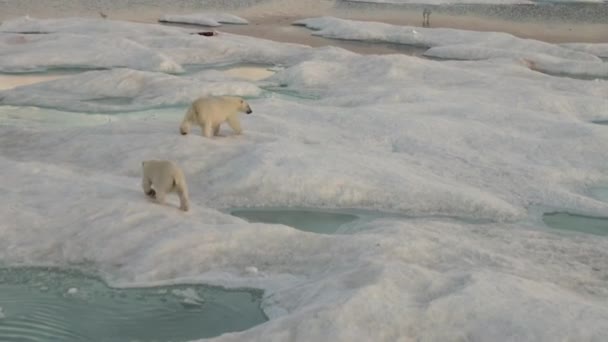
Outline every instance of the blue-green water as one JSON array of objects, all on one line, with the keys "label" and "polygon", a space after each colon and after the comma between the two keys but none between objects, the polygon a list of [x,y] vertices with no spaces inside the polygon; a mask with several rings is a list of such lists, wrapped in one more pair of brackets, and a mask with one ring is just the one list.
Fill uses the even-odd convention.
[{"label": "blue-green water", "polygon": [[109,287],[99,279],[77,271],[41,268],[0,268],[0,341],[66,341],[184,341],[216,336],[227,332],[242,331],[268,320],[260,308],[261,290],[229,290],[198,285],[186,285],[146,288],[117,289]]},{"label": "blue-green water", "polygon": [[300,230],[317,233],[328,234],[334,234],[344,225],[352,222],[358,219],[357,215],[346,213],[334,212],[319,210],[314,210],[304,209],[300,210],[292,209],[240,209],[229,212],[233,215],[244,219],[250,222],[257,222],[277,224],[283,224]]},{"label": "blue-green water", "polygon": [[599,235],[608,235],[608,217],[594,217],[582,215],[566,213],[547,213],[543,215],[543,220],[547,226],[557,229],[573,231]]}]

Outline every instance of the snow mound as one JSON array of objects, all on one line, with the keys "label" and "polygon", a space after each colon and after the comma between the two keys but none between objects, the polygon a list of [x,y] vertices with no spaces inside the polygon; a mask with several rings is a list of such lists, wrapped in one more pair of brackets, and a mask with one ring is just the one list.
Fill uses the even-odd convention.
[{"label": "snow mound", "polygon": [[0,92],[0,104],[7,105],[35,106],[83,112],[118,112],[142,110],[149,108],[180,105],[186,105],[199,96],[209,95],[259,96],[262,90],[250,82],[232,80],[228,80],[212,73],[208,76],[204,73],[194,75],[190,77],[180,77],[159,73],[139,71],[127,69],[114,69],[107,71],[91,71],[59,79],[16,88]]},{"label": "snow mound", "polygon": [[15,19],[4,21],[0,26],[0,32],[9,33],[66,33],[96,35],[110,34],[137,37],[137,36],[148,35],[158,36],[183,34],[189,31],[181,28],[164,26],[160,25],[94,18],[82,18],[78,17],[68,18],[41,19],[29,17],[21,17]]},{"label": "snow mound", "polygon": [[6,44],[0,52],[0,72],[12,72],[10,73],[41,71],[60,68],[80,68],[87,69],[125,67],[141,70],[157,71],[171,73],[178,73],[183,71],[181,66],[168,57],[130,39],[118,36],[96,36],[69,34],[44,34],[42,35],[0,35],[7,41],[15,41],[20,43]]},{"label": "snow mound", "polygon": [[496,49],[472,45],[466,45],[451,45],[431,48],[424,53],[425,56],[429,56],[447,59],[474,60],[501,58],[511,58],[521,60],[533,70],[555,75],[559,75],[582,78],[608,78],[608,63],[588,61],[577,61],[569,59],[559,58],[549,55],[540,53],[536,54],[521,51],[504,49]]},{"label": "snow mound", "polygon": [[608,58],[608,43],[597,43],[593,44],[589,43],[567,43],[563,44],[559,44],[563,47],[595,55],[604,58]]},{"label": "snow mound", "polygon": [[330,38],[379,42],[386,42],[427,47],[441,47],[439,46],[473,44],[477,46],[531,54],[541,53],[560,58],[582,61],[590,61],[601,62],[600,58],[592,54],[578,51],[548,43],[530,39],[522,39],[506,33],[494,32],[482,32],[441,28],[425,28],[401,26],[375,22],[369,22],[346,20],[333,17],[320,17],[295,21],[293,25],[301,25],[316,31],[312,34]]},{"label": "snow mound", "polygon": [[166,14],[161,16],[159,20],[161,22],[180,23],[191,24],[214,27],[221,26],[221,24],[242,24],[240,25],[248,24],[248,21],[244,19],[234,15],[226,13],[198,13],[194,14],[185,14],[181,15],[177,14]]}]

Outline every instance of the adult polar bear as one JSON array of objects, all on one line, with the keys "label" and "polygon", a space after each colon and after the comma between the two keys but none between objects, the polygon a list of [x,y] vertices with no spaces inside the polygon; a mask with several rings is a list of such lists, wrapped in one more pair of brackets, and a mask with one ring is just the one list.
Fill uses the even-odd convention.
[{"label": "adult polar bear", "polygon": [[231,96],[213,96],[209,97],[201,97],[197,99],[191,104],[180,125],[180,131],[182,135],[188,134],[192,123],[199,124],[205,137],[210,137],[218,135],[220,126],[223,122],[227,122],[232,129],[238,134],[242,134],[242,129],[238,117],[238,113],[241,112],[248,114],[252,113],[250,106],[243,98]]},{"label": "adult polar bear", "polygon": [[180,201],[180,209],[184,211],[189,211],[189,204],[188,191],[186,181],[182,171],[175,163],[167,160],[147,160],[142,162],[142,168],[143,172],[142,179],[142,187],[145,194],[150,197],[156,199],[160,204],[164,203],[166,194],[173,192],[178,194]]}]

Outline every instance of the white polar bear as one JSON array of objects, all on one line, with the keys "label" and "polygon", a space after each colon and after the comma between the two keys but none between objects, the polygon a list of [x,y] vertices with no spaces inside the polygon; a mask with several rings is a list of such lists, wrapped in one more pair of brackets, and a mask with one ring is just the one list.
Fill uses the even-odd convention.
[{"label": "white polar bear", "polygon": [[181,124],[180,129],[181,134],[185,135],[189,133],[191,124],[195,123],[199,124],[205,137],[211,137],[219,134],[220,126],[223,122],[228,122],[229,126],[238,134],[242,133],[241,125],[238,119],[238,113],[241,112],[248,114],[252,113],[250,106],[245,100],[239,97],[227,96],[214,96],[210,97],[201,97],[197,99],[192,103],[184,117]]},{"label": "white polar bear", "polygon": [[171,161],[161,160],[147,160],[142,162],[143,175],[142,180],[142,187],[145,194],[150,197],[155,199],[160,203],[164,203],[166,193],[177,192],[180,199],[180,209],[184,211],[189,211],[189,204],[188,191],[185,178],[181,169]]}]

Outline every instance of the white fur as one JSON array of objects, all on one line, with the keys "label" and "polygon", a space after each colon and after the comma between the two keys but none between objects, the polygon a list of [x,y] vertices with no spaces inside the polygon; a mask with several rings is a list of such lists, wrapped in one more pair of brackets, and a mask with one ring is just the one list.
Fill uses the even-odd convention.
[{"label": "white fur", "polygon": [[217,136],[219,134],[220,126],[223,122],[227,122],[236,134],[242,134],[242,129],[238,117],[239,112],[250,114],[252,112],[248,103],[243,99],[239,97],[225,96],[219,96],[215,97],[203,97],[199,98],[192,103],[184,117],[180,127],[180,131],[183,136],[190,132],[191,124],[198,124],[201,128],[204,136],[207,137]]},{"label": "white fur", "polygon": [[154,198],[160,203],[164,203],[166,193],[175,192],[179,195],[180,201],[180,209],[188,212],[189,206],[188,191],[185,178],[181,169],[171,161],[161,160],[148,160],[142,162],[143,175],[142,178],[142,187],[145,194],[150,197]]}]

